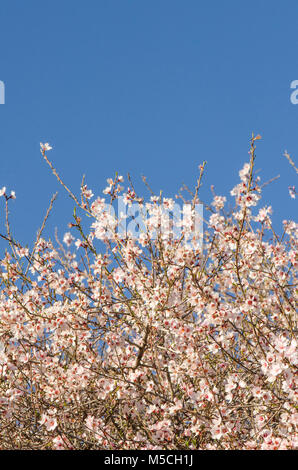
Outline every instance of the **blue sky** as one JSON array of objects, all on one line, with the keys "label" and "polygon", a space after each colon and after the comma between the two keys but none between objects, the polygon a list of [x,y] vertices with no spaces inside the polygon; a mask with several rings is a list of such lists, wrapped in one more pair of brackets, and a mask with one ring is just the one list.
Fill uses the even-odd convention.
[{"label": "blue sky", "polygon": [[[59,195],[48,225],[48,235],[58,226],[61,235],[65,232],[72,213],[72,202],[56,182],[40,155],[39,142],[50,142],[53,148],[49,156],[66,183],[76,192],[79,188],[82,174],[86,174],[86,181],[97,196],[105,186],[105,180],[117,171],[125,176],[130,171],[141,191],[141,174],[146,175],[155,191],[163,190],[165,195],[173,196],[183,182],[192,186],[197,175],[197,165],[206,159],[208,164],[201,196],[207,201],[211,198],[210,185],[214,183],[217,194],[226,194],[238,181],[238,171],[248,159],[248,145],[252,132],[262,134],[262,140],[258,143],[256,168],[260,169],[263,182],[280,173],[280,179],[265,190],[263,202],[272,204],[277,231],[284,218],[297,219],[297,201],[289,198],[288,186],[296,184],[296,174],[282,155],[286,148],[298,163],[298,106],[290,102],[290,83],[298,78],[298,1],[254,0],[245,3],[238,0],[157,0],[85,0],[18,1],[0,0],[0,78],[5,84],[5,104],[0,106],[0,185],[16,191],[17,199],[11,203],[11,215],[15,236],[25,244],[31,241],[39,227],[51,196],[59,188]],[[3,233],[3,199],[0,203],[0,228]]]}]

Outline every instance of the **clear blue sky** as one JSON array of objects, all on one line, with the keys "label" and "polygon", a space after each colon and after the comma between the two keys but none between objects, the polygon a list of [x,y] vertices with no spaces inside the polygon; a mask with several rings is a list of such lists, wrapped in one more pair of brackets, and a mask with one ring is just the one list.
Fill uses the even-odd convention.
[{"label": "clear blue sky", "polygon": [[[11,205],[16,237],[27,244],[39,227],[51,196],[58,188],[60,193],[48,227],[48,234],[58,225],[61,235],[66,229],[72,213],[72,203],[56,182],[40,155],[39,142],[50,142],[54,148],[49,154],[59,172],[74,191],[78,190],[83,172],[96,195],[105,187],[105,180],[117,171],[125,176],[128,170],[138,182],[141,174],[145,174],[155,190],[163,189],[165,194],[172,197],[183,181],[191,186],[195,181],[197,165],[204,160],[208,162],[203,191],[206,200],[211,200],[210,185],[214,183],[217,194],[226,194],[238,180],[238,171],[248,158],[248,142],[252,132],[260,133],[263,138],[258,145],[256,166],[260,169],[263,181],[281,173],[281,178],[265,191],[264,204],[270,201],[274,207],[277,227],[284,218],[297,218],[297,201],[289,198],[288,186],[296,183],[296,174],[282,155],[286,148],[298,163],[298,106],[290,102],[290,83],[298,78],[298,0],[203,1],[197,0],[85,0],[53,0],[45,2],[28,0],[0,0],[0,78],[6,85],[6,103],[0,107],[0,185],[16,191],[17,198]],[[2,232],[3,204],[0,200],[0,227]]]}]

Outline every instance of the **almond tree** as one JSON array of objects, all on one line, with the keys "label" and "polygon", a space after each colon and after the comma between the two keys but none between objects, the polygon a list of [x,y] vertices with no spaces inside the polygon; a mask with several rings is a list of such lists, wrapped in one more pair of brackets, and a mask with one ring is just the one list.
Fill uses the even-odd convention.
[{"label": "almond tree", "polygon": [[[202,203],[199,198],[205,163],[201,166],[195,190],[180,193],[175,200],[152,194],[148,203],[137,194],[129,177],[129,188],[124,191],[122,175],[109,180],[103,197],[96,198],[83,180],[79,199],[64,183],[48,158],[49,144],[41,144],[41,154],[75,203],[72,223],[62,242],[56,237],[55,242],[43,238],[43,230],[54,201],[54,196],[31,251],[14,240],[9,222],[9,207],[16,194],[3,188],[0,193],[5,203],[6,233],[0,236],[7,241],[7,249],[0,263],[0,449],[292,449],[297,448],[297,324],[297,249],[298,225],[293,221],[284,221],[282,234],[275,233],[271,221],[271,207],[260,207],[262,186],[255,174],[255,142],[258,136],[251,139],[250,160],[239,173],[240,181],[231,192],[235,199],[235,208],[226,211],[226,197],[215,195],[211,206],[204,205],[204,222],[203,245],[194,230],[195,206]],[[137,232],[119,230],[127,221],[123,215],[115,216],[115,208],[120,199],[131,209],[136,204],[141,215],[127,210]],[[172,210],[178,199],[188,210],[182,222],[165,218],[165,213]]]}]

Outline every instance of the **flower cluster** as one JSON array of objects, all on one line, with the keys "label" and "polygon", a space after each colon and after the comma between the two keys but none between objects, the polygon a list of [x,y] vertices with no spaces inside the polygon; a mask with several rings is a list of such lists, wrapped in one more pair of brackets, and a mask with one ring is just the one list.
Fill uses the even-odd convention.
[{"label": "flower cluster", "polygon": [[[129,233],[120,235],[115,228],[122,222],[107,210],[108,200],[98,198],[89,203],[94,194],[84,183],[81,187],[81,202],[74,196],[80,216],[75,211],[70,230],[56,246],[39,234],[31,251],[12,239],[10,230],[5,238],[10,244],[0,262],[0,448],[49,449],[297,449],[297,330],[298,223],[284,220],[282,235],[278,235],[271,227],[271,207],[256,208],[261,198],[259,179],[254,176],[255,148],[253,139],[250,160],[240,172],[240,181],[231,192],[235,199],[235,206],[229,214],[224,209],[226,197],[215,195],[209,218],[205,219],[204,245],[187,245],[182,241],[188,227],[180,238],[165,237],[161,231],[153,239],[152,231],[164,207],[173,207],[174,200],[153,196],[146,209],[150,212],[137,239]],[[104,194],[111,197],[110,206],[121,195],[123,178],[109,179]],[[129,187],[125,193],[127,205],[138,196]],[[190,207],[196,203],[199,186],[189,199]],[[88,215],[89,229],[82,227],[83,214]],[[45,143],[41,148],[43,156],[51,147]]]}]

